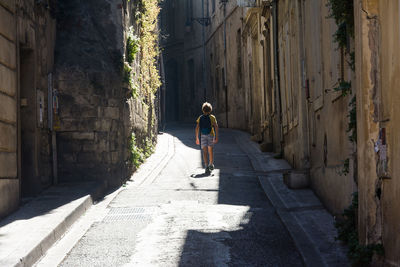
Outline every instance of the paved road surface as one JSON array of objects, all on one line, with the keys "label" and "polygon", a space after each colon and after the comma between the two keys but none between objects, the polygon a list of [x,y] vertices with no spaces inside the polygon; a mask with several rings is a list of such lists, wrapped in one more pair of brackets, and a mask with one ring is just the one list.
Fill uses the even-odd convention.
[{"label": "paved road surface", "polygon": [[200,150],[194,145],[194,129],[187,127],[175,127],[167,132],[173,136],[173,155],[158,175],[145,181],[139,185],[128,186],[117,195],[104,210],[98,212],[98,217],[87,231],[66,256],[60,266],[303,266],[301,259],[295,248],[292,240],[271,206],[260,186],[249,159],[236,142],[234,130],[221,129],[220,142],[215,149],[215,170],[212,176],[205,176],[201,167]]}]

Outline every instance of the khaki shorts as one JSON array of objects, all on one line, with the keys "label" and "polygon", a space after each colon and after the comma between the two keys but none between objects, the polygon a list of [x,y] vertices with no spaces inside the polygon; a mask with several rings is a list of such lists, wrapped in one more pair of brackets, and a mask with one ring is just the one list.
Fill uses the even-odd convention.
[{"label": "khaki shorts", "polygon": [[206,135],[201,134],[201,148],[208,147],[212,147],[214,146],[214,142],[215,138],[214,136],[210,134]]}]

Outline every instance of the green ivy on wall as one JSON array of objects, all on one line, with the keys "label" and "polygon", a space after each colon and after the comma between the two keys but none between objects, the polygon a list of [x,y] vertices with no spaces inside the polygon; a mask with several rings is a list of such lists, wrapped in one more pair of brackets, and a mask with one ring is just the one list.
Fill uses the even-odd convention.
[{"label": "green ivy on wall", "polygon": [[[127,34],[125,53],[125,62],[123,70],[123,81],[128,84],[132,91],[131,96],[135,98],[139,96],[145,97],[145,103],[151,103],[157,90],[161,86],[161,82],[158,69],[159,46],[158,41],[158,16],[160,11],[159,0],[141,0],[131,3],[133,6],[131,11],[136,21],[137,27],[137,36],[131,26]],[[133,82],[132,75],[132,66],[138,56],[138,76],[135,82]]]},{"label": "green ivy on wall", "polygon": [[358,199],[358,194],[356,191],[353,195],[352,203],[342,214],[342,219],[336,220],[335,225],[338,230],[338,235],[337,239],[342,241],[349,246],[348,256],[351,261],[353,267],[362,267],[369,266],[372,260],[374,254],[380,255],[384,255],[384,249],[382,244],[373,244],[365,245],[359,244],[359,241],[357,229]]},{"label": "green ivy on wall", "polygon": [[132,64],[134,62],[136,55],[139,51],[139,38],[135,35],[133,33],[132,26],[129,32],[128,31],[128,36],[126,44],[126,61],[130,64]]},{"label": "green ivy on wall", "polygon": [[135,133],[132,133],[129,140],[130,162],[135,166],[136,170],[144,161],[147,158],[154,152],[155,147],[151,137],[147,137],[145,138],[143,143],[138,143],[136,137]]},{"label": "green ivy on wall", "polygon": [[338,86],[334,88],[334,91],[342,92],[341,93],[342,96],[346,96],[352,93],[351,88],[351,82],[344,81],[340,81]]},{"label": "green ivy on wall", "polygon": [[334,39],[338,44],[339,48],[349,48],[349,44],[350,38],[354,37],[354,8],[353,1],[349,0],[328,0],[327,5],[330,11],[329,18],[333,18],[338,26],[338,28],[334,34]]}]

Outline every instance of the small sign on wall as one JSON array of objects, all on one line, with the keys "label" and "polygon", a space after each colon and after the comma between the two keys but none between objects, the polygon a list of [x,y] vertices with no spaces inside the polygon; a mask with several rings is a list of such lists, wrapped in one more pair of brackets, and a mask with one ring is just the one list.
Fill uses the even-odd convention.
[{"label": "small sign on wall", "polygon": [[40,129],[41,128],[43,127],[44,113],[44,95],[43,91],[39,90],[37,90],[37,125]]},{"label": "small sign on wall", "polygon": [[387,143],[386,128],[380,128],[379,133],[379,137],[377,142],[375,142],[375,151],[378,155],[378,159],[377,170],[379,178],[390,178],[388,164],[388,150]]}]

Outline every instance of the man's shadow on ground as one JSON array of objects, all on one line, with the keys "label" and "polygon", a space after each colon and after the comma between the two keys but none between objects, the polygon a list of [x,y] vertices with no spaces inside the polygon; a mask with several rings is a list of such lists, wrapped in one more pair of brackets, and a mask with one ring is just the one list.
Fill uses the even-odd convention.
[{"label": "man's shadow on ground", "polygon": [[190,177],[195,178],[202,178],[211,177],[215,175],[212,173],[201,173],[199,174],[194,174],[190,175]]}]

